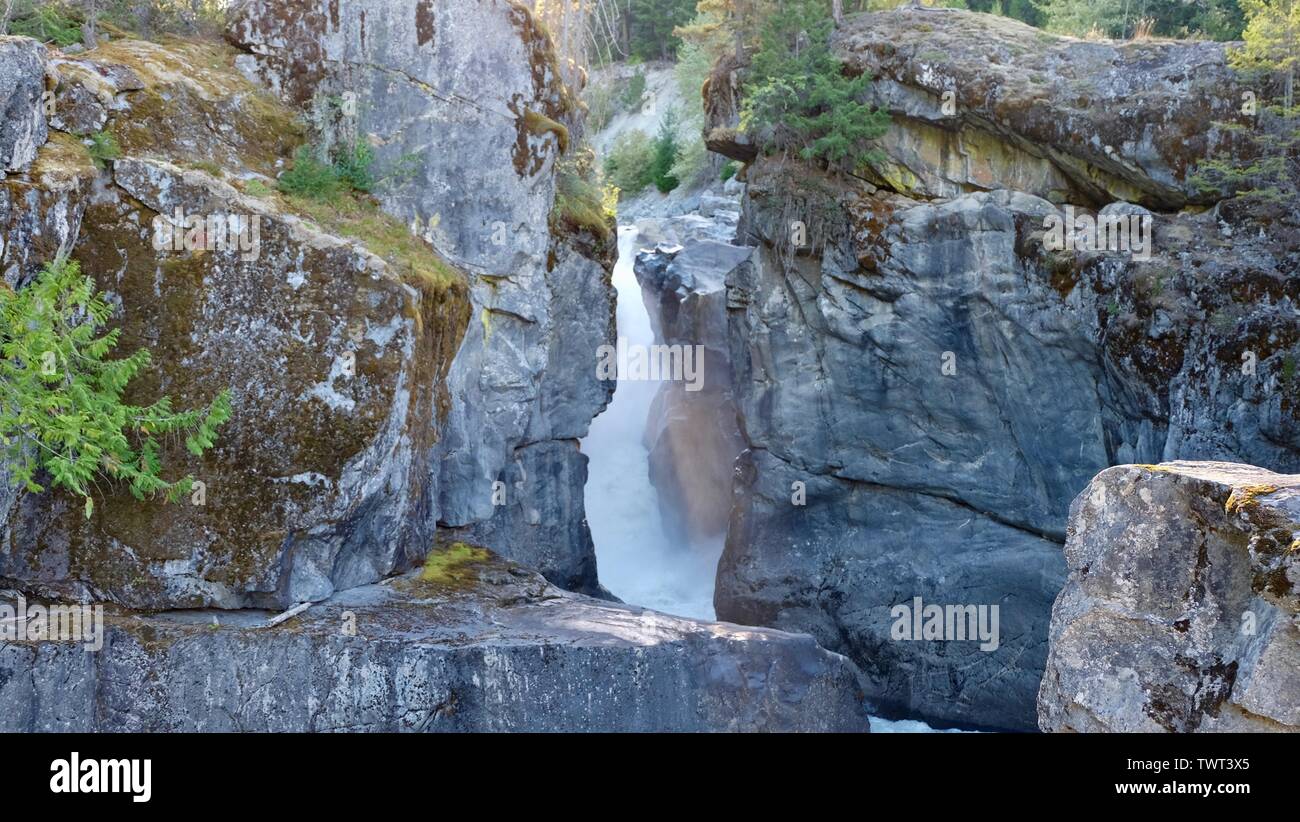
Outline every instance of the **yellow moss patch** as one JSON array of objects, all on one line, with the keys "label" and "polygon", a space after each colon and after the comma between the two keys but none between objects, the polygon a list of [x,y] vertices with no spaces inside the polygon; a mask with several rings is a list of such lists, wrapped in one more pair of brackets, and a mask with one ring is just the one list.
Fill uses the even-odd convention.
[{"label": "yellow moss patch", "polygon": [[1233,489],[1225,504],[1225,513],[1232,514],[1245,510],[1248,506],[1252,506],[1258,503],[1258,497],[1266,496],[1279,490],[1278,486],[1265,484],[1244,486]]},{"label": "yellow moss patch", "polygon": [[558,146],[561,153],[566,153],[569,147],[570,137],[568,128],[551,118],[529,109],[524,112],[524,127],[531,135],[540,136],[550,132],[556,136]]},{"label": "yellow moss patch", "polygon": [[477,576],[475,567],[489,559],[490,555],[487,550],[469,545],[462,542],[456,542],[446,548],[436,549],[429,554],[420,576],[421,582],[458,586],[475,581]]},{"label": "yellow moss patch", "polygon": [[96,171],[89,151],[85,145],[75,138],[64,133],[51,131],[47,142],[40,149],[31,170],[32,177],[48,184],[69,181],[88,175],[94,175]]}]

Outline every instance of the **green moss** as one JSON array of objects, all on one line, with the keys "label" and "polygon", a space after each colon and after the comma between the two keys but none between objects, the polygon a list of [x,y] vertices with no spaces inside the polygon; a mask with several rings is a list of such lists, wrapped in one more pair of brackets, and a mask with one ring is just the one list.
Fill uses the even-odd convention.
[{"label": "green moss", "polygon": [[242,185],[242,189],[244,193],[250,196],[261,198],[267,197],[272,193],[272,189],[260,180],[256,179],[246,181]]},{"label": "green moss", "polygon": [[325,231],[358,240],[369,250],[394,266],[410,284],[436,293],[464,281],[464,276],[420,238],[413,235],[404,223],[380,210],[373,200],[363,196],[343,195],[333,203],[300,196],[280,196],[290,210],[313,221]]},{"label": "green moss", "polygon": [[220,180],[224,175],[224,171],[217,163],[205,160],[200,160],[189,164],[191,168],[203,171]]},{"label": "green moss", "polygon": [[447,547],[433,550],[429,555],[420,574],[420,581],[427,583],[459,587],[469,584],[477,579],[477,566],[489,560],[491,556],[487,550],[469,545],[462,542],[457,542]]},{"label": "green moss", "polygon": [[547,133],[555,134],[560,152],[565,154],[568,150],[570,138],[569,131],[565,126],[551,118],[527,108],[523,117],[525,129],[534,136],[541,136]]}]

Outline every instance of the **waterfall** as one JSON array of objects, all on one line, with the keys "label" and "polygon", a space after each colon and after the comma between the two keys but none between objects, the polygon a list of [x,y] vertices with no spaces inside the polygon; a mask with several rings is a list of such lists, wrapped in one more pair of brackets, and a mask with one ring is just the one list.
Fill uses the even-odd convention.
[{"label": "waterfall", "polygon": [[[721,539],[708,547],[677,544],[666,536],[655,489],[649,479],[649,454],[643,440],[650,406],[660,385],[659,381],[620,379],[610,406],[595,420],[581,446],[590,459],[585,499],[588,520],[596,548],[600,582],[625,602],[677,615],[713,620],[715,613],[712,601],[717,562],[722,550]],[[652,327],[633,268],[636,252],[637,230],[625,225],[619,229],[619,254],[612,279],[618,295],[617,334],[630,345],[653,345]]]}]

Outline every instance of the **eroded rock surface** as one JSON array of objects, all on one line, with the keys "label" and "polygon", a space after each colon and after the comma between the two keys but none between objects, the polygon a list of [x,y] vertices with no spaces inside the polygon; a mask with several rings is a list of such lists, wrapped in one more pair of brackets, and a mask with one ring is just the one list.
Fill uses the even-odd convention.
[{"label": "eroded rock surface", "polygon": [[1300,478],[1238,464],[1174,462],[1157,465],[1123,465],[1099,474],[1073,503],[1065,552],[1071,574],[1053,607],[1050,656],[1038,699],[1039,724],[1044,731],[1117,732],[1300,731],[1300,504]]},{"label": "eroded rock surface", "polygon": [[[5,182],[25,256],[7,257],[7,278],[19,282],[61,249],[71,252],[121,308],[122,350],[150,349],[155,365],[131,387],[140,399],[169,395],[178,408],[202,406],[225,387],[232,390],[233,417],[213,450],[198,460],[173,443],[166,462],[203,483],[202,497],[179,504],[135,500],[125,493],[104,494],[87,520],[80,501],[67,493],[6,493],[0,576],[28,592],[71,600],[104,600],[135,608],[283,606],[326,598],[337,589],[372,582],[421,560],[432,543],[434,523],[428,482],[447,389],[442,385],[469,315],[465,288],[428,247],[416,252],[428,265],[447,269],[446,283],[409,278],[406,257],[376,254],[369,241],[323,229],[280,197],[244,193],[248,179],[267,179],[294,133],[292,118],[224,63],[234,56],[221,49],[194,46],[178,53],[153,44],[117,41],[86,59],[54,63],[62,93],[77,84],[109,109],[122,154],[97,167],[72,135],[61,135],[42,146],[28,174]],[[181,215],[231,215],[256,229],[256,248],[223,247],[202,231],[186,249],[155,246],[157,216],[172,220]]]},{"label": "eroded rock surface", "polygon": [[[1036,172],[1017,159],[954,175],[943,161],[962,152],[900,154],[900,146],[925,139],[927,114],[898,105],[887,147],[894,162],[910,162],[916,181],[829,178],[803,164],[755,157],[749,137],[734,131],[734,88],[724,63],[710,80],[711,146],[749,164],[740,239],[758,246],[750,265],[733,269],[727,288],[735,394],[749,451],[740,462],[733,513],[715,599],[720,619],[806,631],[861,663],[881,711],[963,724],[1020,729],[1036,728],[1035,699],[1046,656],[1050,606],[1067,573],[1060,551],[1070,502],[1098,471],[1119,463],[1185,459],[1242,461],[1289,473],[1300,470],[1297,382],[1300,229],[1293,215],[1231,201],[1170,214],[1120,201],[1121,193],[1159,208],[1187,201],[1188,129],[1204,127],[1202,108],[1234,104],[1235,86],[1225,79],[1217,92],[1183,69],[1204,60],[1209,78],[1221,76],[1221,47],[1205,44],[1092,44],[1065,40],[981,14],[904,10],[852,17],[834,41],[848,63],[880,73],[879,95],[928,88],[918,65],[926,22],[950,49],[946,78],[923,98],[938,106],[938,88],[957,88],[964,123],[1031,152]],[[989,42],[1045,71],[1068,55],[1094,100],[1120,94],[1142,70],[1168,74],[1163,86],[1187,91],[1146,122],[1147,136],[1127,136],[1115,106],[1089,105],[1097,121],[1083,120],[1071,95],[993,79],[1012,69],[986,59],[981,27],[993,27]],[[889,607],[917,597],[931,604],[998,604],[1002,622],[999,650],[978,651],[975,643],[894,641]],[[1152,251],[1048,251],[1043,234],[1047,217],[1063,217],[1062,200],[1085,214],[1151,215]],[[999,96],[1029,95],[1020,117]],[[972,143],[970,157],[999,158],[987,145]],[[805,230],[802,245],[791,240],[794,220]],[[950,41],[960,29],[968,39],[963,51]],[[1138,96],[1134,105],[1155,106],[1158,99]]]},{"label": "eroded rock surface", "polygon": [[[609,402],[614,382],[596,380],[595,351],[613,338],[612,258],[582,254],[547,229],[554,193],[554,165],[563,145],[576,144],[582,125],[570,91],[561,80],[549,42],[523,7],[505,0],[338,1],[302,0],[247,0],[234,8],[227,38],[246,53],[240,67],[271,88],[306,105],[346,99],[356,114],[338,126],[374,144],[379,168],[414,160],[412,178],[380,195],[384,206],[469,274],[473,315],[447,381],[452,400],[434,476],[440,523],[544,571],[552,581],[577,590],[597,592],[594,557],[584,521],[581,485],[587,459],[576,447],[592,419]],[[505,505],[494,505],[494,482],[505,489]],[[561,544],[552,539],[561,532],[579,537]],[[547,484],[543,477],[566,477],[560,484]]]},{"label": "eroded rock surface", "polygon": [[48,134],[46,113],[45,84],[46,57],[44,47],[30,38],[0,36],[0,139],[0,172],[21,172],[27,170],[35,158],[37,150],[45,141]]},{"label": "eroded rock surface", "polygon": [[423,581],[419,573],[345,591],[276,627],[263,627],[269,614],[179,611],[150,616],[112,613],[100,652],[90,653],[74,643],[6,643],[0,650],[0,729],[7,731],[405,731],[868,731],[856,668],[847,659],[821,649],[810,637],[678,618],[567,593],[517,566],[490,560],[446,580]]}]

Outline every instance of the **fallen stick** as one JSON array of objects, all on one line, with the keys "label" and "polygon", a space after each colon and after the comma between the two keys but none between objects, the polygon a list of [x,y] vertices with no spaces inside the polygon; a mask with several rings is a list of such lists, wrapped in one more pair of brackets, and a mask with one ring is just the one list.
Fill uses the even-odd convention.
[{"label": "fallen stick", "polygon": [[273,627],[288,620],[310,608],[312,603],[308,602],[303,602],[284,612],[268,620],[264,627]]}]

